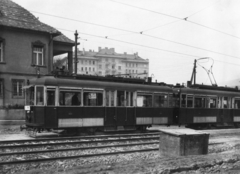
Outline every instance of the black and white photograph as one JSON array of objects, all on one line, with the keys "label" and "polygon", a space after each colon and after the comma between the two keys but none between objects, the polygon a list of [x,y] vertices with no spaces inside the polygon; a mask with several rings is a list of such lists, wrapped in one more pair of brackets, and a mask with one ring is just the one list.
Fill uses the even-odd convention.
[{"label": "black and white photograph", "polygon": [[0,0],[0,174],[7,174],[204,174],[240,174],[240,4],[240,0],[50,0]]}]

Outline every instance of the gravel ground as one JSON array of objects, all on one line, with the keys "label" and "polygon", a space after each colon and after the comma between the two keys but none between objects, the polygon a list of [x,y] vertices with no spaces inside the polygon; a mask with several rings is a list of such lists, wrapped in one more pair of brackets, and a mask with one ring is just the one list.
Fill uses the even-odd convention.
[{"label": "gravel ground", "polygon": [[[158,152],[153,152],[137,153],[126,155],[109,156],[103,157],[61,161],[37,164],[33,164],[29,166],[22,165],[5,167],[0,167],[0,173],[13,173],[32,174],[43,173],[50,174],[54,173],[63,174],[97,173],[102,174],[108,173],[110,174],[117,173],[121,174],[126,173],[151,173],[168,174],[172,173],[191,174],[209,174],[213,173],[240,174],[240,130],[211,130],[207,131],[203,131],[210,133],[210,142],[224,142],[226,143],[212,146],[209,146],[209,155],[202,155],[174,157],[161,157]],[[25,132],[19,132],[19,127],[1,127],[0,131],[0,135],[6,135],[7,137],[13,135],[23,135]]]}]

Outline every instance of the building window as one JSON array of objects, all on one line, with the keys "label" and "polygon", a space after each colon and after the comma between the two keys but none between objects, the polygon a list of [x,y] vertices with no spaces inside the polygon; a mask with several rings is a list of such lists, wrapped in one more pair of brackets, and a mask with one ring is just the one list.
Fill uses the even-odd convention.
[{"label": "building window", "polygon": [[95,68],[93,68],[93,72],[95,72]]},{"label": "building window", "polygon": [[91,67],[89,67],[89,72],[91,72]]},{"label": "building window", "polygon": [[87,71],[87,67],[85,67],[85,71]]},{"label": "building window", "polygon": [[0,62],[4,62],[5,61],[4,58],[4,50],[5,40],[4,39],[0,37]]},{"label": "building window", "polygon": [[81,67],[81,71],[84,71],[84,69],[85,68]]},{"label": "building window", "polygon": [[95,61],[93,61],[93,65],[95,65]]},{"label": "building window", "polygon": [[0,98],[4,97],[3,96],[3,79],[0,79]]},{"label": "building window", "polygon": [[32,65],[37,66],[35,65],[40,66],[44,66],[45,64],[45,55],[44,57],[45,53],[44,55],[45,49],[44,50],[45,46],[42,42],[38,41],[33,43],[32,44],[32,55],[33,53],[32,60]]},{"label": "building window", "polygon": [[89,60],[89,65],[91,65],[91,60]]},{"label": "building window", "polygon": [[43,48],[41,47],[34,47],[33,50],[33,57],[34,65],[36,65],[43,66],[44,64],[44,62],[43,58],[44,60],[43,55]]},{"label": "building window", "polygon": [[12,81],[12,93],[13,97],[23,97],[23,90],[24,80],[15,79],[13,80]]}]

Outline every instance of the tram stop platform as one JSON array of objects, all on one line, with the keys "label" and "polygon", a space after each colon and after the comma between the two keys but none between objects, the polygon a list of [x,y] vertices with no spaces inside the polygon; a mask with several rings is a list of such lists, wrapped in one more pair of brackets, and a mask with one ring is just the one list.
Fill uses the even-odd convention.
[{"label": "tram stop platform", "polygon": [[159,149],[160,155],[165,156],[179,156],[196,155],[200,155],[207,154],[208,150],[209,134],[200,131],[196,131],[191,129],[183,128],[185,129],[159,129],[160,133],[160,138]]}]

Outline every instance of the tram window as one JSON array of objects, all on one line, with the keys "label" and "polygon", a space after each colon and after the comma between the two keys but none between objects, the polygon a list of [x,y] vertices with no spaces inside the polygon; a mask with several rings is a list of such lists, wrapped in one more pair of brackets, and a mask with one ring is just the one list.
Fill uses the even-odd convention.
[{"label": "tram window", "polygon": [[50,105],[55,105],[55,91],[51,90],[48,90],[47,93],[47,103],[48,107]]},{"label": "tram window", "polygon": [[223,102],[222,105],[223,103],[223,108],[228,108],[228,97],[223,97]]},{"label": "tram window", "polygon": [[43,93],[44,89],[43,87],[36,87],[36,105],[44,105],[44,94],[43,96],[44,92]]},{"label": "tram window", "polygon": [[205,108],[206,106],[206,98],[205,97],[197,96],[196,95],[194,102],[194,107],[197,108]]},{"label": "tram window", "polygon": [[154,107],[167,107],[168,105],[168,95],[166,94],[154,94]]},{"label": "tram window", "polygon": [[231,109],[232,107],[231,102],[232,98],[230,97],[228,97],[228,108]]},{"label": "tram window", "polygon": [[185,108],[186,106],[186,94],[182,94],[181,97],[181,107]]},{"label": "tram window", "polygon": [[138,93],[137,96],[137,106],[140,107],[152,107],[152,95],[150,94],[146,94]]},{"label": "tram window", "polygon": [[217,98],[212,98],[211,96],[208,100],[208,108],[217,108]]},{"label": "tram window", "polygon": [[26,89],[26,105],[34,105],[34,87],[29,87],[31,88]]},{"label": "tram window", "polygon": [[125,106],[125,100],[124,95],[124,91],[117,91],[117,106]]},{"label": "tram window", "polygon": [[68,106],[81,105],[81,92],[64,91],[60,91],[59,96],[59,105],[61,106],[65,106],[63,105]]},{"label": "tram window", "polygon": [[172,94],[169,94],[169,99],[168,106],[170,107],[174,107],[176,102],[175,103],[175,99],[174,99]]},{"label": "tram window", "polygon": [[103,104],[103,94],[101,90],[101,92],[99,91],[84,91],[83,96],[84,106],[102,106]]},{"label": "tram window", "polygon": [[77,106],[81,105],[81,93],[80,92],[76,92],[76,94],[75,92],[71,99],[71,102],[73,106]]},{"label": "tram window", "polygon": [[187,95],[187,106],[188,108],[192,108],[193,106],[193,96],[191,95]]},{"label": "tram window", "polygon": [[114,91],[106,91],[106,106],[114,106]]},{"label": "tram window", "polygon": [[126,92],[126,106],[133,106],[133,92]]},{"label": "tram window", "polygon": [[234,105],[235,110],[236,109],[240,109],[240,98],[235,98]]}]

